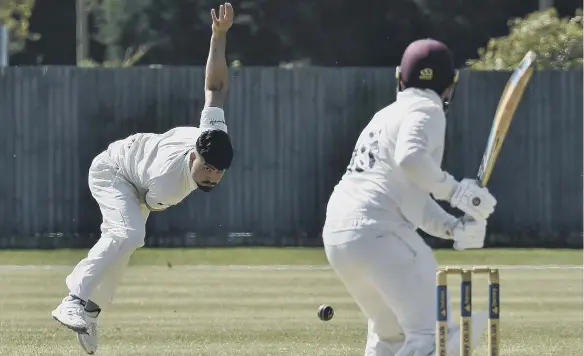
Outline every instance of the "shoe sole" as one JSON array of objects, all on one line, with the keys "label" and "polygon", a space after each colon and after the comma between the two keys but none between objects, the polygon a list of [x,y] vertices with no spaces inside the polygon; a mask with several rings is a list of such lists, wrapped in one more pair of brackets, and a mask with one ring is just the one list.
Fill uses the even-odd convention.
[{"label": "shoe sole", "polygon": [[86,348],[82,339],[82,335],[80,334],[78,334],[77,337],[79,343],[82,348],[86,353],[90,355],[94,355],[95,353],[95,351],[91,351]]},{"label": "shoe sole", "polygon": [[62,325],[71,330],[79,334],[88,334],[87,329],[87,327],[77,327],[77,328],[64,323],[56,317],[57,316],[52,315],[53,319]]}]

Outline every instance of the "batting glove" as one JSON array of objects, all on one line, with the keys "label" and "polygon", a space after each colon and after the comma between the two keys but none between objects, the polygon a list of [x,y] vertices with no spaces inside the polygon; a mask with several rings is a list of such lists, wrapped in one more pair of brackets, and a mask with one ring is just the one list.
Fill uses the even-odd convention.
[{"label": "batting glove", "polygon": [[454,249],[458,251],[468,249],[477,249],[483,247],[486,234],[486,228],[487,224],[485,219],[477,220],[470,217],[461,217],[451,230],[449,234],[454,242]]},{"label": "batting glove", "polygon": [[497,201],[489,192],[487,188],[481,187],[472,179],[465,179],[461,180],[450,199],[450,204],[454,207],[459,209],[477,220],[486,219],[492,214],[496,205]]}]

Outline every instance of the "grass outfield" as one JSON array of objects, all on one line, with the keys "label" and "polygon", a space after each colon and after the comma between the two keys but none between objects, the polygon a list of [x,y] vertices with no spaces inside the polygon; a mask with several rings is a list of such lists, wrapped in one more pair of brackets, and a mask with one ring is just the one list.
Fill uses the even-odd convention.
[{"label": "grass outfield", "polygon": [[[132,256],[131,265],[138,266],[165,266],[169,263],[173,265],[326,265],[327,261],[322,248],[218,248],[196,249],[148,249],[144,248],[139,250]],[[448,249],[436,250],[436,255],[440,264],[458,264],[481,265],[497,264],[510,265],[583,265],[583,255],[582,250],[544,249],[482,249],[463,251],[456,251]],[[0,250],[0,265],[74,265],[87,254],[87,250],[63,250]]]},{"label": "grass outfield", "polygon": [[[133,265],[127,272],[112,309],[104,312],[101,318],[102,341],[97,355],[110,356],[129,355],[152,356],[281,356],[362,356],[366,331],[365,320],[331,271],[322,269],[302,270],[260,270],[190,269],[175,266],[190,264],[221,265],[270,265],[320,265],[326,262],[320,249],[219,249],[197,250],[153,250],[143,249],[134,256]],[[582,269],[513,269],[501,271],[501,355],[542,355],[563,356],[582,355],[582,302],[583,294]],[[65,293],[64,278],[71,269],[0,269],[0,340],[0,356],[71,356],[83,355],[72,332],[62,327],[51,319],[50,312]],[[540,250],[484,250],[457,252],[442,250],[437,252],[441,264],[464,264],[577,265],[582,263],[582,251]],[[72,265],[87,251],[1,251],[0,265]],[[487,289],[485,276],[478,276],[473,279],[475,311],[486,309]],[[316,308],[325,302],[334,306],[336,314],[331,322],[321,322],[316,316]],[[450,278],[455,310],[458,309],[458,280]],[[486,355],[486,342],[484,334],[474,355]],[[168,261],[176,267],[166,268]]]}]

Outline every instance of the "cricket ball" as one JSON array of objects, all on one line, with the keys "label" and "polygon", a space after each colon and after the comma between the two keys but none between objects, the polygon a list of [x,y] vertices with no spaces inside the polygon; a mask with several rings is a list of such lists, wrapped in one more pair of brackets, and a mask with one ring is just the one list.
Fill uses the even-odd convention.
[{"label": "cricket ball", "polygon": [[329,305],[324,304],[318,307],[317,314],[320,320],[324,321],[328,321],[332,319],[334,315],[334,309]]}]

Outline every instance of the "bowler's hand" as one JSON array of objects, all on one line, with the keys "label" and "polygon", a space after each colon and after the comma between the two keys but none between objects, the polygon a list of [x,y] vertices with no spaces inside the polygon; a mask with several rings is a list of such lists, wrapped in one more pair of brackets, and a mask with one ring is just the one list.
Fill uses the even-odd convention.
[{"label": "bowler's hand", "polygon": [[225,34],[233,24],[234,13],[232,5],[229,3],[225,3],[224,5],[220,5],[219,10],[219,15],[217,16],[215,9],[211,9],[211,17],[213,22],[212,25],[212,29],[213,33],[221,34]]},{"label": "bowler's hand", "polygon": [[145,196],[140,196],[140,203],[144,205],[151,212],[157,212],[162,211],[168,208],[170,205],[158,202],[151,194],[149,194],[150,190],[149,190],[143,195]]}]

